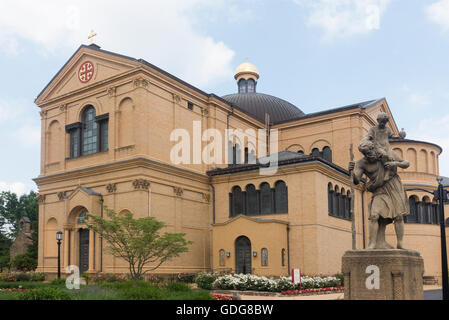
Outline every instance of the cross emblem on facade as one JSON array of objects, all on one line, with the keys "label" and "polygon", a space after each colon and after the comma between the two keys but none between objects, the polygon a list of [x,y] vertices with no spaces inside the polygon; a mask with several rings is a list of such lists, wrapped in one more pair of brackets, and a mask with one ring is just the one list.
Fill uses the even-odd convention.
[{"label": "cross emblem on facade", "polygon": [[94,30],[91,30],[91,32],[89,36],[88,37],[88,38],[91,42],[92,45],[94,42],[94,37],[97,36],[97,33],[94,32]]}]

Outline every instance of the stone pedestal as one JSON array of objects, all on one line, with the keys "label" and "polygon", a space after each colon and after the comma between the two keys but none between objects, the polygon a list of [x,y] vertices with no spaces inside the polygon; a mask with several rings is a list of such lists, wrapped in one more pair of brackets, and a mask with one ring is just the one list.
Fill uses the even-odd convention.
[{"label": "stone pedestal", "polygon": [[342,271],[344,275],[345,300],[423,300],[423,283],[424,265],[423,260],[419,252],[410,250],[398,250],[357,250],[347,251],[342,258]]}]

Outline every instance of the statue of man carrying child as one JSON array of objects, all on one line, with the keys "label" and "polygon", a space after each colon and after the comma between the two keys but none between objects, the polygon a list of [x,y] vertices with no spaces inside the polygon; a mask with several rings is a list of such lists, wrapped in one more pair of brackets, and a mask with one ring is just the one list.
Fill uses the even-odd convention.
[{"label": "statue of man carrying child", "polygon": [[394,135],[391,129],[386,125],[389,120],[387,113],[380,113],[377,118],[378,125],[371,128],[368,133],[361,141],[359,147],[359,151],[365,156],[355,163],[350,161],[349,167],[350,171],[354,170],[353,179],[356,185],[360,183],[364,174],[369,180],[366,184],[366,189],[372,193],[372,198],[369,208],[370,215],[369,232],[369,244],[367,249],[391,249],[394,248],[385,241],[385,229],[388,224],[393,223],[397,238],[397,249],[405,249],[403,246],[404,224],[404,216],[408,215],[410,210],[407,196],[400,178],[397,172],[397,167],[405,169],[409,167],[410,163],[397,155],[391,147],[389,141]]}]

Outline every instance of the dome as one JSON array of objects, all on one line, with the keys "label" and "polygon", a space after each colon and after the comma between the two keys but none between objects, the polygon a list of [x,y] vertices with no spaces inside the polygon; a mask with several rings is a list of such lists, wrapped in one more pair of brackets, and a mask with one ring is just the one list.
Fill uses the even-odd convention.
[{"label": "dome", "polygon": [[259,72],[256,67],[252,64],[246,61],[245,62],[238,66],[235,72],[234,77],[236,80],[240,77],[243,76],[241,77],[247,78],[249,75],[252,79],[254,76],[256,81],[259,77]]},{"label": "dome", "polygon": [[234,105],[239,109],[263,123],[265,122],[265,114],[270,114],[270,123],[275,124],[288,120],[299,118],[305,115],[301,110],[292,104],[284,100],[270,95],[259,93],[240,93],[236,94],[232,94],[224,96],[222,98]]}]

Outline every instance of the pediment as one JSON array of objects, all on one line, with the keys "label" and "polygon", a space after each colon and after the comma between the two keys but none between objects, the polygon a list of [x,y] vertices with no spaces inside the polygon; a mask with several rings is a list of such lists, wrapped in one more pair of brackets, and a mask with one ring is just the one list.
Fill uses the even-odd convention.
[{"label": "pediment", "polygon": [[78,200],[76,199],[84,201],[88,199],[93,196],[100,196],[102,195],[98,193],[89,188],[78,186],[71,194],[67,196],[67,199],[71,200],[69,201]]},{"label": "pediment", "polygon": [[137,67],[138,63],[133,59],[103,51],[97,50],[98,46],[81,46],[78,50],[69,60],[56,75],[39,95],[35,102],[39,105],[58,98],[66,96],[73,92],[86,88],[90,88],[104,81],[129,71]]}]

